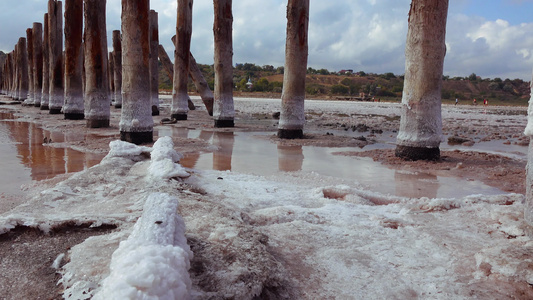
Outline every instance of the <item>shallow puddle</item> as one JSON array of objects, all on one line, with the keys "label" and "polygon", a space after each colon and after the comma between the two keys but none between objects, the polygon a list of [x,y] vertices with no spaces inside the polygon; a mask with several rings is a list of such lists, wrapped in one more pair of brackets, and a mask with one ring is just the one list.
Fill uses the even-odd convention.
[{"label": "shallow puddle", "polygon": [[273,175],[279,172],[294,172],[299,171],[307,173],[314,172],[322,175],[351,180],[366,189],[386,194],[408,197],[423,197],[436,198],[461,197],[473,194],[484,194],[488,195],[505,194],[502,190],[488,186],[478,181],[467,181],[458,178],[436,176],[424,173],[408,173],[391,169],[369,158],[335,155],[334,152],[355,151],[360,151],[394,146],[386,144],[375,144],[362,149],[358,148],[332,148],[305,146],[279,146],[263,136],[273,135],[273,133],[250,132],[220,132],[180,129],[179,133],[170,128],[159,130],[159,136],[165,136],[178,134],[182,137],[197,138],[209,142],[218,149],[212,153],[188,154],[180,162],[184,167],[208,170],[232,171],[242,173],[258,175]]},{"label": "shallow puddle", "polygon": [[[394,147],[393,133],[379,134],[379,143],[362,148],[332,148],[305,146],[279,146],[267,138],[275,133],[255,132],[221,132],[205,130],[197,130],[167,126],[156,126],[154,135],[202,139],[212,144],[216,150],[208,153],[187,154],[180,162],[185,167],[206,170],[210,169],[260,175],[274,175],[280,172],[301,172],[306,173],[315,172],[321,175],[350,180],[364,188],[381,193],[407,197],[461,197],[473,194],[501,194],[506,193],[477,181],[466,181],[450,177],[441,177],[423,173],[408,173],[391,169],[369,158],[351,157],[333,154],[337,152],[356,151]],[[51,178],[59,174],[82,171],[100,162],[104,155],[88,154],[66,148],[53,148],[55,142],[82,140],[86,137],[75,136],[43,130],[32,123],[16,120],[11,113],[0,113],[0,158],[1,164],[0,175],[3,179],[0,185],[0,194],[20,194],[20,185],[35,181]],[[364,135],[355,131],[354,135]],[[499,145],[491,145],[493,149]]]},{"label": "shallow puddle", "polygon": [[21,193],[20,189],[21,185],[36,181],[47,179],[62,174],[81,171],[99,163],[104,155],[86,153],[66,148],[53,148],[55,142],[71,141],[83,139],[83,137],[48,131],[38,127],[33,123],[16,120],[11,113],[0,112],[0,176],[4,179],[0,181],[0,193],[15,195]]}]

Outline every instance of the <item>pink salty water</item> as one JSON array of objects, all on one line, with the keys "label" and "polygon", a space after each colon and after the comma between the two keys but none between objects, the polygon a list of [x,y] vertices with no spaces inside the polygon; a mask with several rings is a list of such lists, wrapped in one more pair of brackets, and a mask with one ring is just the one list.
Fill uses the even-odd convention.
[{"label": "pink salty water", "polygon": [[[274,133],[256,132],[221,132],[205,130],[193,130],[168,126],[160,126],[155,129],[155,136],[177,136],[204,140],[212,144],[216,150],[211,152],[188,154],[180,162],[184,167],[205,170],[229,171],[264,176],[274,175],[280,172],[293,172],[297,175],[314,172],[324,176],[329,176],[359,183],[361,188],[385,194],[407,197],[445,197],[461,197],[472,194],[501,194],[505,192],[476,181],[464,181],[450,177],[442,177],[421,173],[407,173],[388,168],[368,158],[350,157],[333,154],[340,151],[361,151],[367,149],[351,148],[335,148],[304,146],[279,146],[264,136]],[[57,142],[82,140],[86,137],[47,131],[30,122],[16,120],[11,113],[0,113],[0,175],[2,179],[0,185],[0,195],[16,195],[21,193],[21,185],[53,177],[62,174],[81,171],[99,163],[104,155],[85,153],[67,148],[52,147],[47,141]],[[385,143],[376,147],[394,147]]]}]

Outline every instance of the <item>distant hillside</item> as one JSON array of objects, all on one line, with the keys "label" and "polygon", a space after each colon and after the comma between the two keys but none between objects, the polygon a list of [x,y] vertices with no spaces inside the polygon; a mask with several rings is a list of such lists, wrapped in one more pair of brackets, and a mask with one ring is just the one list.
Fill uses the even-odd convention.
[{"label": "distant hillside", "polygon": [[[324,69],[317,70],[309,68],[306,77],[306,98],[339,99],[354,100],[364,94],[367,100],[375,97],[384,100],[397,101],[401,99],[403,88],[403,76],[399,76],[392,73],[376,74],[361,72],[351,73],[346,71],[342,74],[330,72]],[[443,102],[453,102],[457,97],[461,103],[470,102],[475,98],[479,101],[487,98],[491,104],[510,105],[527,105],[530,95],[530,88],[529,83],[519,79],[482,79],[474,73],[466,77],[443,77],[443,83],[442,96]],[[236,94],[241,94],[262,96],[279,97],[281,93],[283,84],[283,67],[263,66],[258,66],[248,63],[235,65],[233,78]],[[212,65],[199,65],[211,89],[214,84],[214,70]],[[159,87],[163,89],[171,90],[172,84],[165,74],[159,77],[164,80]],[[191,80],[188,89],[192,92],[196,91]],[[249,79],[252,84],[251,89],[247,83]]]}]

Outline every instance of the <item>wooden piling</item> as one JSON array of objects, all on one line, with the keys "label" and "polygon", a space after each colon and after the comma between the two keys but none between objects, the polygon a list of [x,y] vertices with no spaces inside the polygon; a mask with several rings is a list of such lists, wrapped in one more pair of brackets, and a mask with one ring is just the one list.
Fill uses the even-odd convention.
[{"label": "wooden piling", "polygon": [[83,35],[83,0],[65,0],[65,79],[64,104],[63,111],[65,119],[76,120],[84,119],[84,104],[82,75],[83,67],[82,39]]},{"label": "wooden piling", "polygon": [[110,117],[110,105],[108,85],[108,71],[106,23],[106,1],[96,0],[84,0],[84,9],[85,27],[84,36],[85,40],[84,44],[85,89],[85,109],[86,127],[93,128],[109,127]]},{"label": "wooden piling", "polygon": [[123,99],[120,124],[119,123],[121,140],[130,142],[136,144],[149,143],[153,142],[153,120],[151,112],[149,60],[150,52],[149,29],[149,0],[122,0],[122,12],[121,16],[122,26],[122,49],[123,53],[122,58],[122,91]]}]

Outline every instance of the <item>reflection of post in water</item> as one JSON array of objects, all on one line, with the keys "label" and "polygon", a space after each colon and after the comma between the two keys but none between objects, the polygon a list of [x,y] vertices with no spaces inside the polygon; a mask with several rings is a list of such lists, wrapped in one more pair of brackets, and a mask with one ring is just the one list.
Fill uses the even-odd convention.
[{"label": "reflection of post in water", "polygon": [[21,161],[24,165],[28,165],[30,162],[30,151],[29,144],[27,139],[29,128],[29,123],[16,121],[14,122],[5,122],[8,124],[11,135],[12,140],[17,141],[16,147]]},{"label": "reflection of post in water", "polygon": [[234,143],[234,132],[214,132],[213,139],[213,145],[218,147],[218,150],[213,153],[213,169],[216,170],[224,171],[228,170],[231,171],[231,165],[232,155]]},{"label": "reflection of post in water", "polygon": [[[394,176],[396,189],[396,195],[399,196],[413,198],[418,198],[422,197],[435,198],[437,197],[437,192],[440,186],[440,185],[437,179],[437,176],[425,173],[412,173],[402,172],[396,171]],[[391,183],[383,182],[383,184],[393,184]]]},{"label": "reflection of post in water", "polygon": [[299,171],[302,169],[303,161],[304,159],[303,150],[301,145],[297,146],[284,146],[278,144],[277,148],[278,150],[278,162],[279,170],[284,172]]},{"label": "reflection of post in water", "polygon": [[[50,148],[51,157],[51,161],[49,163],[44,162],[42,168],[46,168],[47,163],[51,169],[51,172],[47,172],[47,175],[51,175],[48,177],[52,177],[58,174],[62,174],[66,173],[65,162],[65,152],[63,148],[47,147],[45,148]],[[63,133],[59,132],[49,132],[49,138],[54,142],[63,142]]]},{"label": "reflection of post in water", "polygon": [[[30,141],[29,145],[31,156],[30,161],[27,167],[31,167],[35,164],[44,163],[46,161],[44,149],[42,146],[44,137],[45,137],[43,130],[36,127],[36,125],[30,122],[28,131],[29,133]],[[32,174],[33,176],[33,171]],[[31,178],[34,179],[36,178]]]},{"label": "reflection of post in water", "polygon": [[[194,168],[196,165],[200,157],[200,153],[198,152],[192,152],[184,155],[184,157],[180,160],[180,164],[184,167],[189,168]],[[211,139],[213,135],[213,131],[208,131],[202,130],[200,133],[198,138],[204,141],[209,142]]]}]

